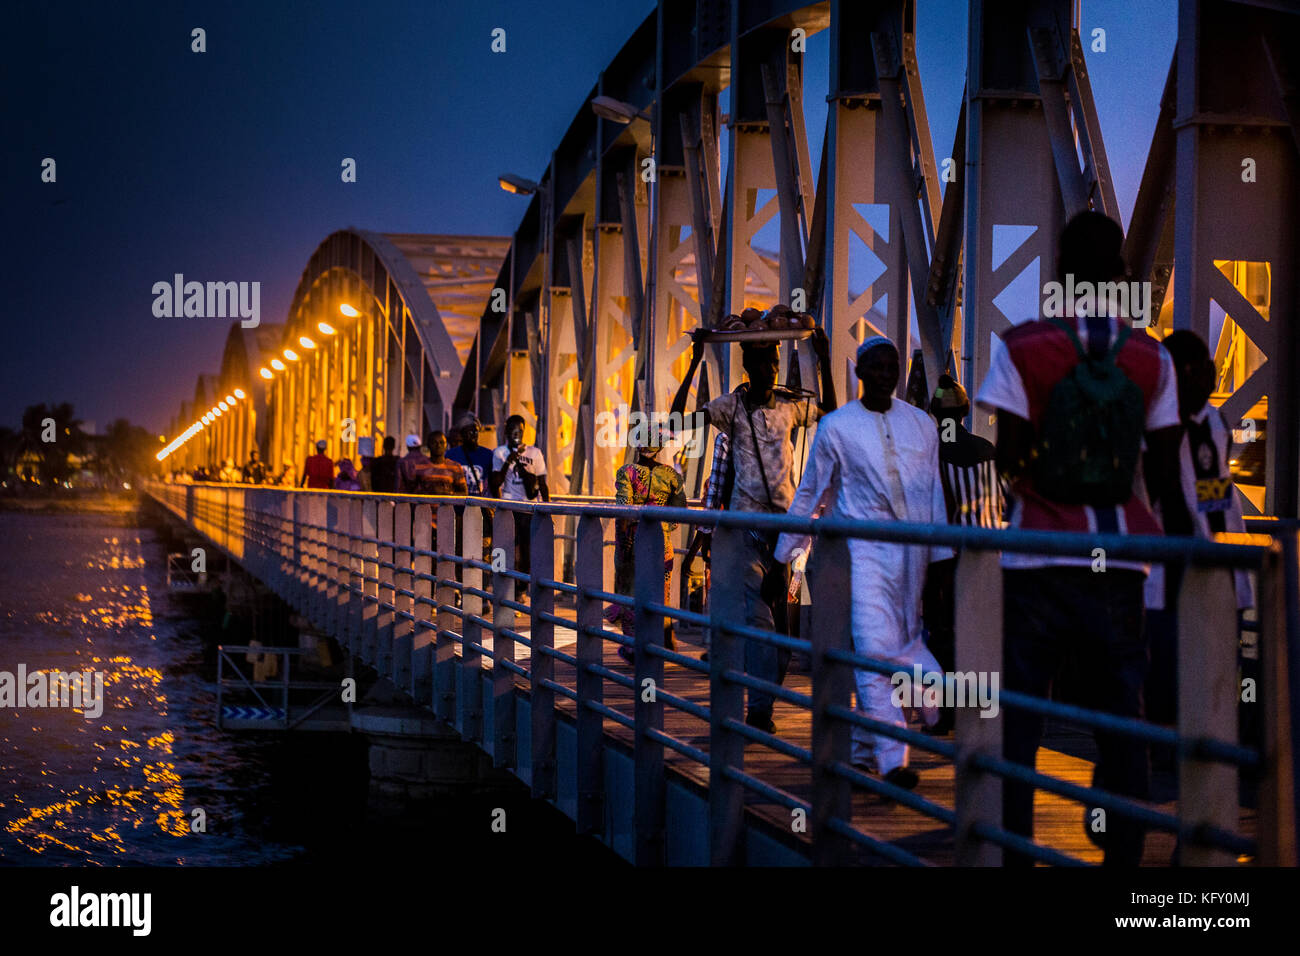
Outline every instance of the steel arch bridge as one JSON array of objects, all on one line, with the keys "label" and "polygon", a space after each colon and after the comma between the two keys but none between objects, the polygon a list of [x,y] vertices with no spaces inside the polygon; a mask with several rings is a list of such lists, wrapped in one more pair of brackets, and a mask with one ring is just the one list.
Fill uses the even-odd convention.
[{"label": "steel arch bridge", "polygon": [[[661,0],[599,77],[556,146],[513,238],[390,236],[347,229],[328,237],[311,257],[284,325],[232,332],[219,376],[203,376],[173,424],[178,460],[187,468],[260,449],[272,464],[301,460],[311,439],[326,437],[332,454],[356,454],[346,437],[421,432],[467,410],[496,425],[517,411],[535,428],[559,492],[607,495],[624,451],[596,443],[599,416],[665,409],[685,369],[690,330],[752,305],[800,301],[829,331],[839,394],[856,394],[849,357],[872,331],[889,335],[929,383],[945,368],[971,387],[984,377],[992,336],[1031,316],[1004,313],[997,303],[1008,286],[1026,276],[1037,289],[1054,277],[1054,239],[1068,216],[1089,207],[1120,217],[1083,53],[1075,0],[970,0],[966,87],[949,164],[936,165],[914,47],[915,0],[832,0],[812,4],[764,0]],[[1125,245],[1133,279],[1151,283],[1154,333],[1190,327],[1210,343],[1220,370],[1218,401],[1232,421],[1250,419],[1261,440],[1244,448],[1239,481],[1258,510],[1294,517],[1300,504],[1300,354],[1300,249],[1300,14],[1288,0],[1178,0],[1178,39]],[[807,131],[803,111],[803,43],[821,30],[830,38],[829,104],[824,131]],[[734,346],[713,346],[699,388],[712,396],[740,381]],[[885,268],[865,289],[850,287],[850,237],[861,240]],[[591,109],[597,96],[623,103],[623,124]],[[755,244],[760,230],[776,221],[780,248],[769,253]],[[782,355],[805,379],[815,372],[810,355]],[[809,135],[823,139],[820,169],[810,167]],[[707,471],[707,455],[687,473],[696,491]],[[351,326],[337,314],[341,302],[358,310]],[[858,211],[869,204],[884,212],[871,223]],[[981,414],[972,427],[990,435],[993,422]],[[236,387],[250,397],[219,409]],[[315,343],[320,321],[339,327]]]}]

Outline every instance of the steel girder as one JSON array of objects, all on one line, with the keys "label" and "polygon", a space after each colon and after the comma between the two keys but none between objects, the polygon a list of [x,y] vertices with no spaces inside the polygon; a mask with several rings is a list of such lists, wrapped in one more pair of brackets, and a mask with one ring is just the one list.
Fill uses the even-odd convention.
[{"label": "steel girder", "polygon": [[[1031,268],[1036,290],[1054,277],[1056,240],[1067,217],[1090,206],[1118,218],[1118,210],[1074,18],[1073,0],[1021,0],[995,3],[973,0],[970,5],[967,84],[965,100],[965,181],[961,190],[965,216],[964,279],[961,379],[969,386],[981,382],[987,370],[992,336],[1040,314],[1038,294],[1031,314],[1005,315],[994,302],[1014,280]],[[1006,238],[1024,237],[1013,250],[993,258],[999,229],[1009,229]],[[994,433],[994,416],[973,413],[973,430],[988,437]]]},{"label": "steel girder", "polygon": [[[1222,410],[1231,423],[1254,417],[1262,404],[1268,410],[1263,485],[1250,500],[1272,515],[1295,517],[1300,499],[1300,399],[1294,379],[1300,356],[1295,316],[1300,300],[1296,220],[1300,213],[1300,130],[1295,63],[1300,50],[1300,11],[1218,0],[1179,4],[1179,35],[1125,247],[1126,259],[1135,278],[1153,283],[1152,306],[1164,328],[1191,329],[1206,340],[1220,368]],[[1217,338],[1212,327],[1212,302],[1228,315]],[[1166,300],[1172,278],[1173,302]]]}]

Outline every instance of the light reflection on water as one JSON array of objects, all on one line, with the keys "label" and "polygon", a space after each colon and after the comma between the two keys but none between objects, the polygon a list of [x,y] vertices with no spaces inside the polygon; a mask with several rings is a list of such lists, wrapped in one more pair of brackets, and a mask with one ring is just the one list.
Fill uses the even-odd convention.
[{"label": "light reflection on water", "polygon": [[[15,672],[21,662],[28,670],[100,671],[104,682],[103,712],[97,720],[66,708],[0,709],[0,865],[256,865],[294,857],[300,848],[263,842],[255,835],[261,821],[250,819],[248,793],[266,783],[267,744],[218,732],[214,723],[214,689],[201,672],[202,646],[165,590],[165,552],[151,530],[119,527],[111,516],[0,514],[0,603],[0,670]],[[191,834],[192,811],[199,807],[205,812],[208,833]]]}]

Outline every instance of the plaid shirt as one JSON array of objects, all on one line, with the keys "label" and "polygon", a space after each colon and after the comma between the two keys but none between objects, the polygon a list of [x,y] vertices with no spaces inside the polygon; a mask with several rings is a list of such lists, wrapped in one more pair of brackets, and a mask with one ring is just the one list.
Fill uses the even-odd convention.
[{"label": "plaid shirt", "polygon": [[[714,440],[712,465],[705,495],[702,504],[705,509],[723,509],[726,504],[722,499],[722,488],[726,471],[730,464],[729,438],[725,432],[719,430]],[[712,533],[713,527],[701,527],[702,533]]]}]

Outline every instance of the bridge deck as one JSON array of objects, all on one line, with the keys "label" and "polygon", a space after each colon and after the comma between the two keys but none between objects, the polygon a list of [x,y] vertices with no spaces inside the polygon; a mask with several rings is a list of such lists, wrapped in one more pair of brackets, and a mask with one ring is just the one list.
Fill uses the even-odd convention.
[{"label": "bridge deck", "polygon": [[[869,835],[892,843],[935,865],[948,866],[955,864],[952,829],[910,808],[854,788],[854,824]],[[1093,864],[1101,864],[1103,852],[1085,835],[1081,805],[1040,790],[1035,795],[1035,840]],[[1091,786],[1093,769],[1091,736],[1050,722],[1036,763],[1039,771],[1084,787]],[[794,759],[754,742],[745,747],[745,769],[763,781],[805,801],[811,800],[810,770]],[[950,809],[954,804],[954,768],[949,760],[913,747],[909,763],[921,776],[917,794]],[[664,690],[708,707],[708,677],[670,662],[664,662]],[[781,739],[805,748],[812,746],[811,713],[778,700],[773,713]],[[665,708],[664,731],[708,753],[709,724],[670,706]],[[789,830],[791,811],[751,791],[746,808],[779,829]],[[1176,843],[1173,834],[1152,831],[1147,838],[1143,864],[1151,866],[1168,866]],[[665,747],[665,766],[706,788],[709,770]],[[1176,813],[1175,781],[1169,774],[1156,774],[1152,780],[1158,809]],[[603,703],[631,717],[633,712],[632,690],[606,682]],[[604,665],[631,677],[632,669],[619,656],[613,643],[605,644]],[[809,675],[791,670],[784,686],[803,694],[812,693]],[[557,659],[554,680],[572,688],[576,686],[576,668]],[[632,747],[632,731],[606,718],[604,733]],[[572,649],[577,640],[575,631],[555,626],[555,647]],[[1252,837],[1255,829],[1254,810],[1241,809],[1241,833]],[[679,651],[690,654],[699,635],[679,632]],[[556,709],[575,717],[576,703],[557,696]],[[530,632],[526,616],[520,615],[514,629],[526,637]],[[860,862],[879,864],[883,860],[866,850],[860,850]],[[529,649],[516,644],[516,661],[527,661]],[[556,615],[572,620],[571,609],[557,607]],[[485,634],[484,646],[492,647],[491,634]],[[527,690],[527,683],[520,677],[516,685]],[[485,658],[482,666],[490,669],[492,661]]]}]

